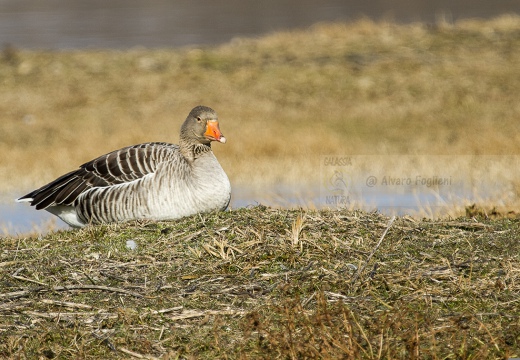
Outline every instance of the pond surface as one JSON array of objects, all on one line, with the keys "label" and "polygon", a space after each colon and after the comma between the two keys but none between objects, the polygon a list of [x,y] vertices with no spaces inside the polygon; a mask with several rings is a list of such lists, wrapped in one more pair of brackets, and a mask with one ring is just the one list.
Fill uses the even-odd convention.
[{"label": "pond surface", "polygon": [[318,22],[355,20],[363,16],[377,20],[383,18],[405,23],[416,21],[433,23],[440,18],[450,21],[466,18],[490,18],[506,13],[520,13],[520,4],[519,0],[441,0],[437,1],[421,0],[370,1],[362,0],[267,0],[263,1],[247,0],[215,0],[209,1],[169,0],[91,0],[87,1],[61,0],[0,0],[0,45],[7,44],[22,48],[66,49],[91,48],[126,48],[135,46],[156,47],[176,47],[188,45],[215,44],[226,42],[235,37],[249,37],[281,30],[306,27]]},{"label": "pond surface", "polygon": [[[253,206],[260,204],[284,209],[295,208],[309,209],[342,208],[370,211],[376,210],[387,215],[408,215],[433,218],[449,216],[459,216],[464,213],[464,207],[475,203],[479,206],[489,209],[493,207],[515,209],[519,208],[520,155],[380,155],[330,156],[324,155],[313,169],[319,176],[320,182],[313,185],[298,183],[282,185],[269,185],[254,188],[249,186],[232,184],[231,209]],[[68,226],[47,211],[36,211],[26,203],[15,203],[14,198],[33,189],[25,189],[15,194],[0,194],[0,234],[18,235],[30,232],[43,233]]]},{"label": "pond surface", "polygon": [[[289,186],[272,187],[253,191],[243,188],[234,188],[230,209],[234,209],[262,204],[268,206],[279,208],[324,209],[336,209],[340,208],[357,209],[372,211],[376,210],[387,215],[411,215],[434,218],[441,216],[452,215],[466,206],[474,202],[485,202],[499,205],[504,200],[503,191],[494,191],[490,188],[484,192],[476,194],[463,187],[454,184],[450,187],[425,187],[403,188],[400,184],[396,186],[367,188],[362,191],[355,187],[341,189],[342,185],[332,189],[327,186],[314,186],[307,189]],[[36,211],[26,203],[13,202],[0,202],[0,235],[20,235],[30,233],[44,234],[50,231],[69,228],[67,224],[46,211]]]}]

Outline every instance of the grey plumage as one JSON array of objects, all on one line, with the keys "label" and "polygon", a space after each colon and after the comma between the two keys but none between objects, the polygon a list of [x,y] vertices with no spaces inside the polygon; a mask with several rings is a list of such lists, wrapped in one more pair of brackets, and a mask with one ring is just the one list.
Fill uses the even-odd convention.
[{"label": "grey plumage", "polygon": [[180,145],[158,142],[141,144],[127,147],[108,153],[82,165],[77,169],[18,199],[19,202],[28,201],[38,210],[45,209],[61,218],[72,226],[122,221],[134,219],[153,219],[158,220],[173,219],[201,212],[225,209],[229,202],[231,189],[228,178],[211,150],[211,141],[226,141],[220,132],[216,113],[210,108],[200,106],[193,109],[182,126]]}]

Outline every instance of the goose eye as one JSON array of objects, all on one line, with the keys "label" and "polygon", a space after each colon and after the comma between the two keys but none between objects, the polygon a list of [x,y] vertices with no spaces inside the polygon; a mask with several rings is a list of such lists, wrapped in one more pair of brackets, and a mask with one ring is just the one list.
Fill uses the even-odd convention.
[{"label": "goose eye", "polygon": [[199,122],[203,121],[202,120],[200,116],[197,116],[197,121]]}]

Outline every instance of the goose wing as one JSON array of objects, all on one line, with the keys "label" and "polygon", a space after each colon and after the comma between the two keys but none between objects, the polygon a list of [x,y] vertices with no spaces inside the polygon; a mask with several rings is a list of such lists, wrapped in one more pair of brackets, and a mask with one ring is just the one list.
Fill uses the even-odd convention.
[{"label": "goose wing", "polygon": [[18,199],[19,202],[28,201],[38,210],[57,205],[71,205],[83,193],[94,187],[107,187],[119,184],[131,182],[153,173],[161,163],[171,158],[179,149],[177,145],[155,142],[157,143],[146,143],[123,148],[101,156],[80,166],[80,168],[64,175],[44,186]]}]

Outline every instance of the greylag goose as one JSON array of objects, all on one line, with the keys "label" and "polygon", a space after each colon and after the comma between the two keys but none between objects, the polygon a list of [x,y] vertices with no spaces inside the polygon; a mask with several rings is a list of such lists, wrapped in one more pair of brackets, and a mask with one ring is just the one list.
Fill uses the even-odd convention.
[{"label": "greylag goose", "polygon": [[44,209],[57,216],[72,227],[82,227],[88,224],[110,223],[138,219],[164,220],[175,219],[194,214],[226,209],[230,201],[231,189],[229,179],[211,150],[211,141],[225,143],[226,139],[220,131],[216,112],[209,107],[197,106],[191,111],[181,127],[179,145],[159,142],[147,143],[126,147],[106,154],[82,165],[77,169],[18,199],[17,202],[28,202],[38,210]]}]

